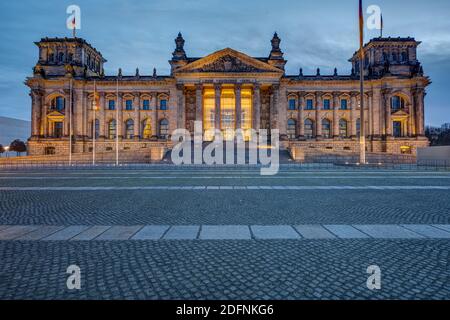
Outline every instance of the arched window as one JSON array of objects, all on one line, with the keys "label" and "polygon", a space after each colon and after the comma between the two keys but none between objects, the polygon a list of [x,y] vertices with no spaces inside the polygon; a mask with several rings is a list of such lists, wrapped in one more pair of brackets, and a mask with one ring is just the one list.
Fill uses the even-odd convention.
[{"label": "arched window", "polygon": [[288,119],[287,124],[287,134],[289,139],[295,139],[297,135],[296,131],[296,121],[293,119]]},{"label": "arched window", "polygon": [[159,136],[163,139],[167,139],[169,134],[169,121],[166,119],[161,119],[159,123]]},{"label": "arched window", "polygon": [[393,96],[391,99],[391,109],[394,111],[400,110],[405,108],[405,101],[402,97],[398,96]]},{"label": "arched window", "polygon": [[114,119],[108,123],[108,138],[111,139],[115,139],[116,137],[116,120]]},{"label": "arched window", "polygon": [[142,133],[142,138],[145,139],[150,139],[152,135],[152,132],[151,123],[150,119],[147,119],[143,121],[142,128],[143,126]]},{"label": "arched window", "polygon": [[95,136],[96,139],[99,138],[99,124],[100,124],[98,119],[95,120],[95,126],[93,121],[91,124],[91,135],[93,135],[95,131]]},{"label": "arched window", "polygon": [[331,138],[331,121],[327,119],[323,119],[322,122],[322,136],[325,138]]},{"label": "arched window", "polygon": [[314,137],[314,121],[310,119],[306,119],[304,125],[305,137],[309,139]]},{"label": "arched window", "polygon": [[64,97],[60,96],[59,96],[52,99],[50,109],[54,110],[61,111],[64,109],[65,109],[65,101]]},{"label": "arched window", "polygon": [[130,119],[125,122],[125,138],[128,139],[133,139],[134,135],[134,121],[131,119]]},{"label": "arched window", "polygon": [[339,136],[342,138],[347,138],[348,136],[348,123],[345,119],[341,119],[339,122]]},{"label": "arched window", "polygon": [[54,59],[54,54],[52,51],[50,54],[49,52],[48,59],[49,62],[54,62],[55,57]]}]

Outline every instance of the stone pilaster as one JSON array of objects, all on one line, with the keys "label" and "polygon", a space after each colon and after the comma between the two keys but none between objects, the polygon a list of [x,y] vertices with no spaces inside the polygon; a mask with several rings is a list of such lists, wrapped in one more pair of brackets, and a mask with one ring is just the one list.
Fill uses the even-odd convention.
[{"label": "stone pilaster", "polygon": [[38,90],[32,90],[30,94],[31,100],[32,98],[31,120],[32,120],[31,125],[31,133],[32,137],[36,137],[40,135],[40,123],[42,104],[42,93]]},{"label": "stone pilaster", "polygon": [[352,139],[353,138],[355,138],[357,134],[357,127],[356,125],[358,117],[357,112],[357,99],[358,93],[356,92],[352,92],[351,95],[351,131],[350,131]]},{"label": "stone pilaster", "polygon": [[425,93],[424,89],[418,89],[416,92],[415,96],[416,104],[416,109],[417,113],[416,117],[417,125],[416,123],[417,131],[417,135],[419,136],[423,136],[425,135],[424,128],[425,119],[424,118],[424,103]]},{"label": "stone pilaster", "polygon": [[322,136],[322,123],[320,113],[320,109],[322,105],[322,93],[318,92],[316,92],[316,96],[315,113],[316,133],[316,138],[320,139]]},{"label": "stone pilaster", "polygon": [[339,93],[337,92],[333,92],[333,136],[334,138],[338,138],[339,136],[339,119],[338,115],[339,103]]},{"label": "stone pilaster", "polygon": [[134,140],[139,140],[140,138],[140,128],[141,126],[140,121],[141,123],[140,116],[141,103],[140,98],[140,93],[136,93],[135,92],[133,101],[134,109],[134,120],[133,118],[134,124],[134,131],[133,136],[134,134]]},{"label": "stone pilaster", "polygon": [[152,128],[153,138],[157,138],[159,134],[158,123],[158,106],[157,102],[158,96],[156,92],[152,92],[151,95],[152,96],[151,101],[151,117],[153,121],[152,126]]},{"label": "stone pilaster", "polygon": [[279,98],[278,115],[277,120],[278,118],[278,128],[280,131],[280,137],[288,138],[287,137],[287,114],[288,104],[287,93],[286,88],[280,86],[279,93]]},{"label": "stone pilaster", "polygon": [[280,86],[278,85],[273,85],[272,88],[272,96],[271,103],[272,101],[271,110],[271,114],[270,129],[279,129],[279,94]]},{"label": "stone pilaster", "polygon": [[98,110],[99,120],[99,138],[103,139],[106,137],[105,126],[105,109],[106,107],[105,94],[104,92],[100,92],[99,95],[99,106]]},{"label": "stone pilaster", "polygon": [[119,92],[118,95],[117,100],[117,105],[118,117],[116,125],[117,127],[117,134],[119,139],[123,138],[124,133],[123,127],[124,129],[123,118],[123,93]]},{"label": "stone pilaster", "polygon": [[391,90],[387,89],[389,90],[383,90],[382,95],[382,107],[384,111],[385,119],[385,132],[386,136],[391,137],[393,133],[392,130],[391,110],[390,101],[390,96]]},{"label": "stone pilaster", "polygon": [[[86,135],[84,131],[83,132],[84,127],[83,118],[84,114],[87,113],[87,109],[85,112],[83,109],[83,100],[84,94],[83,90],[79,89],[80,90],[74,90],[73,93],[73,105],[74,103],[73,110],[73,117],[72,122],[74,130],[73,131],[74,136],[78,138],[81,138]],[[70,102],[67,107],[69,108],[70,106]]]},{"label": "stone pilaster", "polygon": [[303,92],[299,93],[298,112],[297,123],[298,121],[298,126],[299,138],[302,139],[304,138],[305,134],[304,119],[305,99],[305,94],[306,93]]},{"label": "stone pilaster", "polygon": [[177,113],[176,117],[177,121],[177,128],[185,128],[186,126],[185,102],[185,89],[183,84],[178,84],[177,87]]},{"label": "stone pilaster", "polygon": [[256,131],[260,130],[261,114],[261,97],[260,86],[259,84],[255,84],[253,88],[253,127]]}]

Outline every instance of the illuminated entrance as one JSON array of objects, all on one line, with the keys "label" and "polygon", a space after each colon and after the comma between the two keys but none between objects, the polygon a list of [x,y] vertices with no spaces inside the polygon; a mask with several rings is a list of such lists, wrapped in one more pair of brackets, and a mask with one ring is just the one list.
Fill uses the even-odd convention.
[{"label": "illuminated entrance", "polygon": [[229,141],[234,139],[235,121],[235,102],[236,102],[234,90],[233,88],[222,89],[221,98],[221,128],[224,138],[224,140]]}]

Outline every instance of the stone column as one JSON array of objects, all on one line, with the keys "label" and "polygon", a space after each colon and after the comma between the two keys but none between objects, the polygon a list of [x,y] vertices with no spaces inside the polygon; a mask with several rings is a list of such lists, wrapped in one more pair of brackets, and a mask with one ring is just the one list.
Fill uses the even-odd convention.
[{"label": "stone column", "polygon": [[260,84],[256,83],[253,88],[253,127],[256,131],[260,130],[261,112],[261,103]]},{"label": "stone column", "polygon": [[201,84],[196,84],[196,117],[196,121],[201,121],[203,124],[203,85]]},{"label": "stone column", "polygon": [[322,136],[322,124],[320,114],[320,108],[322,105],[322,93],[316,91],[315,115],[316,129],[316,138],[319,138],[319,140]]},{"label": "stone column", "polygon": [[333,92],[333,136],[334,138],[338,138],[339,136],[339,119],[338,115],[339,103],[339,93],[337,92]]},{"label": "stone column", "polygon": [[384,113],[382,112],[381,103],[381,93],[380,89],[375,89],[373,90],[372,99],[372,108],[373,116],[372,120],[373,124],[373,136],[379,138],[381,135],[383,131],[382,125],[383,121],[380,120],[384,119],[382,117]]},{"label": "stone column", "polygon": [[[83,132],[84,127],[83,118],[84,114],[87,113],[87,109],[85,112],[83,109],[83,100],[84,94],[82,90],[73,90],[73,116],[72,120],[73,128],[73,133],[75,137],[81,138],[85,136],[86,135],[84,131]],[[70,105],[68,105],[69,109]],[[91,109],[90,107],[89,110]]]},{"label": "stone column", "polygon": [[105,94],[104,92],[100,92],[99,95],[99,105],[98,109],[99,121],[99,138],[105,139],[104,138],[106,137],[105,128],[105,109],[106,105],[105,100]]},{"label": "stone column", "polygon": [[235,116],[235,128],[237,129],[241,129],[242,127],[242,117],[241,98],[241,84],[236,84],[234,88],[235,90],[235,111],[236,109]]},{"label": "stone column", "polygon": [[117,134],[119,139],[123,138],[124,134],[123,130],[124,126],[123,121],[123,95],[120,91],[117,99],[118,101],[116,108],[117,106],[119,116],[118,117],[116,125]]},{"label": "stone column", "polygon": [[300,138],[304,138],[305,132],[304,123],[304,119],[305,99],[305,94],[306,93],[302,92],[300,93],[299,93],[298,112],[298,116],[297,120],[298,124],[299,136]]},{"label": "stone column", "polygon": [[36,137],[39,136],[40,132],[40,124],[39,124],[42,105],[42,94],[37,90],[32,90],[30,94],[30,96],[32,99],[32,112],[31,117],[32,121],[31,126],[31,133],[32,137]]},{"label": "stone column", "polygon": [[221,125],[221,84],[216,84],[215,87],[215,129],[219,129],[220,131]]},{"label": "stone column", "polygon": [[[48,106],[43,97],[43,103],[41,111],[40,124],[40,136],[44,137],[47,136],[47,120]],[[50,103],[49,101],[48,103]]]},{"label": "stone column", "polygon": [[271,123],[271,129],[279,129],[279,116],[278,118],[279,112],[279,94],[280,86],[278,85],[273,85],[272,88],[273,92],[272,94]]},{"label": "stone column", "polygon": [[416,105],[417,113],[416,117],[417,123],[417,135],[419,136],[423,136],[425,135],[424,128],[424,120],[425,122],[424,115],[424,103],[425,93],[424,89],[418,89],[416,93]]},{"label": "stone column", "polygon": [[280,137],[282,136],[287,139],[287,113],[288,105],[287,92],[286,88],[280,86],[279,92],[278,115],[277,119],[278,121],[278,128],[280,131]]},{"label": "stone column", "polygon": [[184,85],[182,84],[178,84],[177,87],[177,128],[186,128],[186,122],[185,103],[185,98]]},{"label": "stone column", "polygon": [[358,93],[354,92],[352,92],[351,95],[351,137],[354,138],[356,137],[357,133],[357,127],[356,125],[358,117],[357,114],[357,97]]},{"label": "stone column", "polygon": [[157,102],[157,94],[156,92],[152,92],[151,95],[152,96],[151,101],[151,117],[153,121],[152,126],[152,128],[153,138],[157,138],[159,134],[158,125],[158,112],[157,107],[158,109]]},{"label": "stone column", "polygon": [[133,136],[134,134],[134,140],[139,140],[140,138],[140,126],[141,128],[140,119],[140,111],[141,107],[140,98],[140,93],[136,93],[135,92],[133,101],[134,109],[134,120],[133,118],[134,124],[134,131]]}]

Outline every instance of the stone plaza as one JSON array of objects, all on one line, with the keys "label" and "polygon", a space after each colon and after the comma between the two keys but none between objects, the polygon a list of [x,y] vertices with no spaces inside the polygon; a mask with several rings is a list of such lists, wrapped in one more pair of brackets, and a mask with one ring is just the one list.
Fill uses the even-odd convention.
[{"label": "stone plaza", "polygon": [[[259,169],[246,166],[194,166],[153,165],[139,168],[88,168],[6,171],[0,173],[0,299],[432,299],[450,299],[450,173],[446,171],[424,170],[389,170],[365,168],[282,165],[277,176],[260,176]],[[70,290],[66,287],[67,267],[75,264],[81,269],[81,290]],[[372,265],[380,266],[382,274],[380,291],[367,289],[367,268]]]}]

